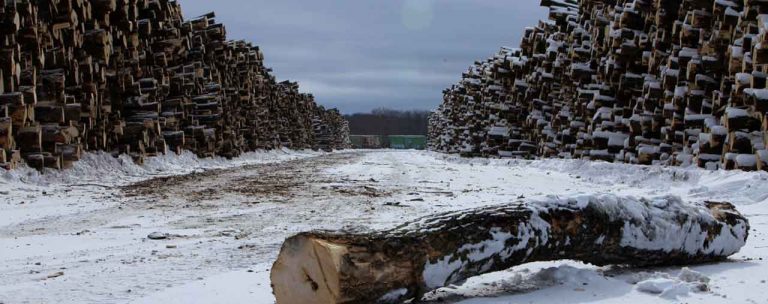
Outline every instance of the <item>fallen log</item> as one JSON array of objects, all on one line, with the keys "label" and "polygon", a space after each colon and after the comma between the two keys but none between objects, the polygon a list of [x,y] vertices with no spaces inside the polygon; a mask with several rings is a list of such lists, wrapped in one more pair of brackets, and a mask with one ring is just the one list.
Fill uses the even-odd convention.
[{"label": "fallen log", "polygon": [[470,277],[505,269],[528,262],[567,259],[578,260],[597,265],[622,264],[641,266],[701,263],[721,260],[739,251],[746,241],[749,229],[748,221],[731,204],[711,202],[689,204],[675,197],[662,197],[649,200],[602,195],[566,199],[554,197],[543,200],[441,214],[420,219],[387,231],[359,233],[309,232],[287,238],[271,271],[272,287],[278,304],[309,303],[398,303],[410,299],[418,299],[428,292],[447,285],[460,283]]}]

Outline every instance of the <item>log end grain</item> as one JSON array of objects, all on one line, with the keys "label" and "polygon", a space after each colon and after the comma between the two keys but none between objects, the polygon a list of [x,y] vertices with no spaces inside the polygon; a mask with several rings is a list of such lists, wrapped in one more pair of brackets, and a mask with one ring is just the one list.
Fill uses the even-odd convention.
[{"label": "log end grain", "polygon": [[418,295],[421,289],[416,283],[419,279],[420,269],[416,264],[423,264],[425,256],[423,252],[404,242],[388,242],[377,235],[360,235],[341,233],[307,232],[288,238],[285,242],[278,257],[271,270],[271,282],[277,304],[312,303],[326,304],[349,303],[398,303]]},{"label": "log end grain", "polygon": [[339,274],[343,256],[347,253],[346,247],[310,237],[300,235],[289,239],[284,244],[278,259],[273,265],[271,273],[271,280],[274,294],[278,304],[325,303],[339,303],[340,287],[340,281]]}]

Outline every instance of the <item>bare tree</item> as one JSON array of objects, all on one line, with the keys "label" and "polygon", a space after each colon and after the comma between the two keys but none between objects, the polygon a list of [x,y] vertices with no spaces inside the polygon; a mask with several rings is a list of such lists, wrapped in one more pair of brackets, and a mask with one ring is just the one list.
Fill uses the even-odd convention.
[{"label": "bare tree", "polygon": [[356,135],[427,135],[427,122],[430,111],[402,111],[386,108],[378,108],[369,113],[360,113],[349,115],[345,115],[346,120],[348,120],[351,134]]}]

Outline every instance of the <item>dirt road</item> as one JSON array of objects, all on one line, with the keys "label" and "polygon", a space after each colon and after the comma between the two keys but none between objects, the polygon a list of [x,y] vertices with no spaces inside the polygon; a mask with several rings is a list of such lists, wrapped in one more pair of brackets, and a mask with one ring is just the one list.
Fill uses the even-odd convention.
[{"label": "dirt road", "polygon": [[[329,173],[329,169],[360,161],[364,153],[340,153],[278,163],[251,165],[236,168],[211,170],[178,176],[155,178],[122,187],[107,189],[100,194],[98,200],[108,200],[104,208],[58,216],[49,216],[0,228],[0,244],[12,249],[0,267],[0,298],[7,297],[13,303],[69,302],[122,303],[186,282],[200,279],[216,273],[248,268],[268,261],[275,256],[283,239],[291,233],[311,229],[351,227],[364,223],[390,222],[378,219],[386,201],[406,190],[384,185],[373,179],[360,180]],[[390,208],[393,214],[409,214],[405,208]]]}]

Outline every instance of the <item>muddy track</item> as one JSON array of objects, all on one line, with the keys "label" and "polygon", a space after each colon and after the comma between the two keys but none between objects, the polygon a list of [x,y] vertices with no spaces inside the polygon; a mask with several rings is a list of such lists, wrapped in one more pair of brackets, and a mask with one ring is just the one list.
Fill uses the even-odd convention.
[{"label": "muddy track", "polygon": [[[242,221],[253,220],[247,216],[239,219],[228,217],[220,218],[211,214],[222,212],[238,212],[246,214],[261,212],[266,208],[265,203],[278,203],[281,209],[302,208],[291,204],[307,204],[307,197],[311,196],[319,200],[339,195],[348,196],[376,197],[385,192],[374,187],[369,183],[341,186],[333,185],[342,181],[323,175],[323,170],[352,162],[362,157],[363,153],[339,153],[277,163],[257,164],[225,169],[215,169],[175,176],[155,178],[121,187],[114,193],[103,197],[103,201],[114,201],[118,203],[108,207],[80,213],[42,218],[0,228],[0,236],[15,237],[45,234],[54,231],[69,233],[76,233],[104,225],[110,226],[116,218],[143,215],[147,212],[172,212],[185,216],[186,220],[176,220],[177,226],[215,226],[224,221]],[[205,220],[205,225],[192,225],[197,217]]]},{"label": "muddy track", "polygon": [[[194,281],[200,273],[213,274],[248,269],[272,259],[285,238],[300,231],[341,227],[377,221],[381,210],[372,207],[384,205],[380,200],[397,192],[389,185],[384,185],[375,180],[357,180],[332,170],[353,163],[359,163],[366,153],[352,152],[331,154],[277,163],[248,165],[230,169],[209,170],[185,175],[156,178],[114,189],[99,189],[104,192],[93,204],[103,204],[103,208],[43,217],[1,228],[0,237],[19,240],[18,250],[32,250],[30,246],[46,248],[46,251],[30,251],[29,255],[7,256],[0,267],[0,286],[14,286],[19,279],[37,282],[49,274],[64,271],[64,278],[53,281],[59,288],[54,292],[45,293],[46,297],[82,299],[91,297],[93,303],[125,303],[127,299],[145,296],[180,283]],[[44,247],[51,235],[62,238],[71,246]],[[161,240],[149,240],[148,235],[158,233],[168,236]],[[22,298],[36,299],[37,295],[31,292]],[[391,211],[404,213],[410,211],[394,207]],[[100,282],[97,288],[82,282]],[[111,294],[100,294],[104,290]]]},{"label": "muddy track", "polygon": [[357,153],[343,153],[326,155],[272,164],[257,164],[227,169],[208,170],[184,175],[156,178],[125,186],[120,188],[126,197],[160,198],[177,197],[182,197],[189,202],[198,202],[218,199],[230,194],[236,194],[257,197],[281,197],[288,200],[298,194],[310,189],[309,183],[323,182],[322,178],[317,172],[359,159],[364,153]]}]

